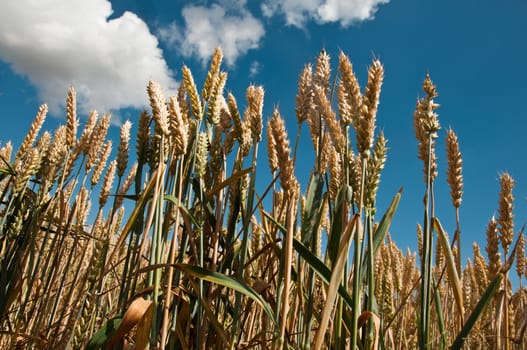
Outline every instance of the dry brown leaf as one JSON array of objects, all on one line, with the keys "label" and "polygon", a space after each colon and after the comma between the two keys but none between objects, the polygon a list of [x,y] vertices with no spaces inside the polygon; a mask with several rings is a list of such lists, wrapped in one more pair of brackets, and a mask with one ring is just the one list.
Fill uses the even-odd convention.
[{"label": "dry brown leaf", "polygon": [[373,323],[375,331],[375,336],[374,340],[373,349],[377,349],[378,347],[379,338],[380,326],[380,320],[379,316],[374,313],[370,311],[366,311],[362,312],[358,319],[358,329],[359,329],[363,326],[371,319]]},{"label": "dry brown leaf", "polygon": [[138,350],[147,349],[149,342],[149,337],[152,320],[154,312],[154,305],[152,301],[147,301],[151,303],[147,308],[144,314],[140,319],[137,325],[136,340],[135,338],[136,344],[136,349]]},{"label": "dry brown leaf", "polygon": [[[151,322],[153,307],[152,309],[153,302],[149,301],[142,298],[138,298],[133,301],[128,308],[125,313],[119,326],[114,335],[110,340],[107,347],[108,349],[112,349],[125,335],[129,333],[132,328],[145,318],[149,318]],[[138,327],[138,333],[140,330]],[[137,349],[141,349],[139,346]]]}]

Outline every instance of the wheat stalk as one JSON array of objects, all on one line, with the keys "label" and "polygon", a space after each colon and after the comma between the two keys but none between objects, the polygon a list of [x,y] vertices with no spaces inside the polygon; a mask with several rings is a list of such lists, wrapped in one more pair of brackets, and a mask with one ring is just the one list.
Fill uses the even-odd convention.
[{"label": "wheat stalk", "polygon": [[215,85],[218,78],[218,75],[222,60],[223,60],[223,54],[222,49],[218,47],[214,49],[211,61],[209,70],[208,70],[206,79],[204,83],[202,92],[202,96],[205,101],[209,100],[214,85]]},{"label": "wheat stalk", "polygon": [[512,192],[515,184],[515,182],[509,173],[503,173],[500,177],[501,190],[499,196],[499,206],[497,222],[499,226],[499,237],[505,256],[508,253],[509,247],[513,240],[514,232],[514,216],[513,211],[514,207],[513,203],[514,197]]},{"label": "wheat stalk", "polygon": [[169,136],[168,115],[168,111],[166,106],[166,102],[161,86],[156,82],[150,81],[147,88],[148,93],[150,100],[150,105],[152,109],[154,119],[156,123],[156,127],[158,127],[163,136],[167,137]]},{"label": "wheat stalk", "polygon": [[341,79],[338,92],[341,121],[345,124],[356,124],[361,117],[362,101],[363,98],[360,90],[360,86],[353,70],[353,67],[348,57],[342,51],[339,56],[339,69],[341,73]]},{"label": "wheat stalk", "polygon": [[39,132],[46,118],[48,108],[46,104],[40,105],[40,107],[27,135],[25,137],[22,143],[15,156],[15,159],[20,159],[33,144],[34,143]]},{"label": "wheat stalk", "polygon": [[501,260],[501,255],[499,251],[498,223],[493,216],[489,222],[487,226],[486,233],[486,239],[487,243],[485,248],[487,255],[489,263],[489,274],[488,279],[490,280],[494,279],[494,278],[501,268],[502,265]]},{"label": "wheat stalk", "polygon": [[366,86],[361,106],[361,115],[356,125],[357,135],[357,151],[363,156],[368,157],[371,148],[373,144],[373,138],[375,130],[376,117],[380,93],[384,75],[384,70],[382,64],[376,59],[372,64],[368,72],[368,82]]},{"label": "wheat stalk", "polygon": [[251,85],[248,88],[246,92],[246,99],[248,103],[248,107],[244,114],[244,120],[247,120],[251,131],[251,137],[255,142],[259,142],[261,140],[262,126],[262,117],[263,105],[264,91],[263,87]]},{"label": "wheat stalk", "polygon": [[71,145],[75,145],[78,125],[78,122],[76,108],[76,93],[73,87],[70,87],[67,94],[66,105],[66,124],[68,132],[68,138],[67,142]]},{"label": "wheat stalk", "polygon": [[101,154],[93,171],[91,179],[91,183],[92,187],[99,183],[100,177],[102,174],[105,168],[110,155],[112,150],[112,142],[113,141],[109,140],[103,145],[101,152]]},{"label": "wheat stalk", "polygon": [[304,121],[308,119],[310,111],[313,109],[313,102],[312,77],[312,65],[306,65],[303,70],[300,76],[298,84],[298,92],[296,96],[296,117],[299,124],[303,123]]},{"label": "wheat stalk", "polygon": [[89,143],[85,144],[88,151],[85,166],[86,173],[88,173],[98,158],[100,149],[103,144],[107,134],[110,125],[110,121],[111,115],[107,114],[98,120],[96,125],[94,126],[93,130],[90,134],[89,139]]},{"label": "wheat stalk", "polygon": [[100,192],[99,199],[99,207],[102,208],[106,203],[110,194],[115,174],[117,162],[114,160],[114,161],[110,162],[108,169],[104,178],[102,187]]},{"label": "wheat stalk", "polygon": [[187,66],[183,66],[182,71],[183,78],[183,82],[185,89],[188,93],[190,97],[190,100],[192,109],[191,111],[193,116],[199,121],[202,117],[203,111],[199,96],[197,90],[192,74],[190,70]]},{"label": "wheat stalk", "polygon": [[117,166],[116,164],[117,171],[117,175],[120,179],[124,175],[126,168],[128,164],[128,155],[129,151],[130,133],[131,123],[128,119],[121,127],[120,132],[120,141],[117,152]]},{"label": "wheat stalk", "polygon": [[271,118],[268,123],[268,129],[270,131],[275,142],[276,156],[278,160],[278,167],[280,170],[279,176],[282,187],[288,196],[293,196],[296,192],[298,184],[294,172],[293,162],[290,156],[289,140],[288,139],[285,127],[285,123],[277,109],[275,109]]}]

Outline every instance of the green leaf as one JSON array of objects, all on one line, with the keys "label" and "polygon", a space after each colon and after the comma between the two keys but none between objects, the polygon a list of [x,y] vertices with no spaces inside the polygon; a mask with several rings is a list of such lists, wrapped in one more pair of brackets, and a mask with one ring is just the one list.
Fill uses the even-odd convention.
[{"label": "green leaf", "polygon": [[0,168],[0,173],[10,175],[16,175],[16,172],[13,167],[4,157],[0,156],[0,160],[3,162],[6,167],[7,168]]},{"label": "green leaf", "polygon": [[[316,256],[299,241],[293,238],[293,245],[295,249],[299,254],[309,265],[318,276],[327,284],[329,284],[331,277],[331,270]],[[338,290],[339,294],[343,299],[347,305],[351,308],[352,304],[352,298],[343,286],[341,285]]]},{"label": "green leaf", "polygon": [[318,218],[323,210],[323,194],[324,178],[322,174],[318,173],[314,173],[311,177],[310,182],[307,189],[304,210],[302,214],[302,224],[301,231],[302,243],[308,246],[315,233],[318,229],[320,222]]},{"label": "green leaf", "polygon": [[496,293],[499,289],[503,280],[510,269],[514,260],[519,243],[525,227],[523,227],[520,232],[519,236],[509,256],[499,272],[491,282],[477,304],[458,335],[454,341],[451,350],[457,350],[462,348],[465,340],[476,322]]},{"label": "green leaf", "polygon": [[251,167],[239,171],[235,173],[233,173],[230,177],[219,184],[215,185],[216,186],[205,194],[208,198],[217,193],[222,189],[228,186],[238,180],[245,175],[251,172],[254,169]]},{"label": "green leaf", "polygon": [[196,196],[200,202],[200,206],[203,210],[205,217],[209,221],[211,226],[214,227],[216,226],[213,206],[211,203],[211,198],[207,197],[200,181],[197,177],[194,177],[191,182],[194,192]]},{"label": "green leaf", "polygon": [[441,298],[440,293],[435,277],[433,277],[434,293],[434,303],[436,308],[438,327],[439,327],[440,341],[440,345],[439,349],[445,349],[447,340],[446,339],[446,334],[444,321],[441,303]]},{"label": "green leaf", "polygon": [[[315,349],[320,349],[324,340],[326,329],[329,323],[332,311],[337,295],[338,291],[342,285],[341,283],[347,259],[348,252],[352,239],[358,231],[360,233],[360,215],[356,213],[346,226],[343,232],[341,245],[339,247],[331,276],[326,298],[325,305],[321,315],[321,319],[318,330],[315,337]],[[357,331],[352,327],[351,332]]]},{"label": "green leaf", "polygon": [[[206,299],[202,298],[200,294],[199,297],[200,301],[204,309],[206,315],[219,336],[220,339],[223,343],[223,345],[226,349],[230,343],[225,332],[225,331],[215,315]],[[199,288],[194,281],[190,280],[195,290]],[[228,304],[228,300],[227,302],[226,304]]]},{"label": "green leaf", "polygon": [[141,194],[119,236],[115,244],[114,249],[110,255],[105,266],[104,271],[108,271],[115,255],[120,251],[120,247],[124,244],[128,235],[132,229],[134,225],[140,214],[142,214],[144,208],[146,204],[150,198],[156,182],[156,171],[152,175],[150,180],[146,187]]},{"label": "green leaf", "polygon": [[[461,282],[459,278],[456,266],[455,259],[448,240],[447,235],[438,219],[434,217],[432,220],[434,230],[438,233],[438,240],[445,254],[448,275],[449,281],[452,285],[452,288],[456,304],[458,311],[458,313],[462,318],[464,314],[463,297]],[[463,319],[460,320],[463,322]]]},{"label": "green leaf", "polygon": [[10,170],[11,169],[5,168],[0,168],[0,174],[5,175],[17,175]]},{"label": "green leaf", "polygon": [[[401,187],[392,200],[388,208],[382,218],[373,237],[373,255],[374,257],[377,251],[384,241],[392,221],[398,206],[402,193],[402,189]],[[362,262],[362,266],[366,266],[366,259],[368,255],[368,251],[366,251]],[[367,269],[362,269],[361,274],[364,275]]]},{"label": "green leaf", "polygon": [[164,199],[169,201],[176,205],[176,206],[179,205],[179,209],[183,210],[184,213],[188,215],[189,218],[194,225],[199,228],[201,226],[196,219],[190,212],[187,207],[182,203],[184,202],[179,202],[177,197],[173,195],[168,194],[164,194]]},{"label": "green leaf", "polygon": [[105,345],[113,336],[121,323],[122,317],[118,316],[107,321],[92,337],[87,344],[85,350],[93,350],[102,349]]},{"label": "green leaf", "polygon": [[338,193],[335,200],[335,206],[333,211],[331,228],[329,233],[327,249],[328,255],[330,260],[332,264],[335,264],[337,257],[338,252],[341,242],[343,231],[343,222],[348,219],[343,217],[346,215],[347,217],[347,209],[345,212],[345,207],[351,202],[352,190],[350,186],[344,186]]},{"label": "green leaf", "polygon": [[259,304],[273,321],[276,325],[276,319],[269,304],[258,294],[252,289],[239,281],[218,272],[210,271],[200,267],[187,264],[174,264],[173,266],[189,274],[209,282],[215,283],[234,290],[250,298]]},{"label": "green leaf", "polygon": [[454,341],[450,349],[453,350],[457,350],[462,349],[464,342],[472,328],[495,294],[498,290],[504,277],[504,273],[499,272],[496,276],[491,282],[477,304],[458,335]]}]

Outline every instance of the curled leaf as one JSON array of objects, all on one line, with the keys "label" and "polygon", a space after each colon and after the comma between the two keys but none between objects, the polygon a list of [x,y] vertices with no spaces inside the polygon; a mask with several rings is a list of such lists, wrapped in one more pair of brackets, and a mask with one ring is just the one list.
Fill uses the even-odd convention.
[{"label": "curled leaf", "polygon": [[[143,319],[147,318],[151,319],[152,308],[153,302],[142,298],[138,298],[133,301],[128,308],[123,316],[118,328],[113,336],[108,343],[108,348],[111,348],[124,338],[125,335],[129,333],[132,328],[140,323]],[[142,344],[144,342],[144,328],[149,329],[148,320],[145,320],[138,329],[138,337]],[[148,334],[147,337],[146,345],[148,342]],[[137,347],[139,350],[141,347]]]}]

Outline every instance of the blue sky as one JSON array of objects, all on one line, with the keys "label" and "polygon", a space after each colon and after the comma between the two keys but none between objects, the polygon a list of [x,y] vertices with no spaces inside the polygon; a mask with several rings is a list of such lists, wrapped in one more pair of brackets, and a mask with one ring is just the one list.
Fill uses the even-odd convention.
[{"label": "blue sky", "polygon": [[[438,142],[439,172],[436,188],[437,215],[451,234],[454,226],[454,213],[446,187],[445,128],[452,127],[458,135],[463,156],[465,187],[461,212],[462,245],[465,257],[470,256],[472,240],[484,245],[486,224],[497,208],[500,172],[509,171],[516,181],[515,187],[517,228],[525,223],[527,183],[524,179],[527,169],[524,155],[527,101],[527,72],[525,65],[527,54],[527,3],[521,0],[493,1],[356,0],[267,0],[263,1],[221,0],[195,1],[19,0],[0,3],[0,116],[3,126],[0,130],[1,146],[8,140],[19,146],[41,102],[48,102],[52,116],[45,125],[50,129],[64,121],[63,103],[68,88],[72,83],[78,92],[79,112],[84,119],[92,108],[104,113],[112,110],[115,126],[125,119],[136,122],[139,109],[147,107],[146,85],[149,79],[157,80],[169,95],[181,79],[181,64],[190,66],[197,82],[202,82],[206,72],[206,65],[214,47],[221,46],[225,55],[224,68],[229,74],[227,89],[233,92],[243,107],[244,90],[249,83],[262,84],[266,89],[264,113],[267,118],[278,105],[293,139],[296,131],[294,105],[298,76],[306,63],[313,62],[323,47],[331,54],[335,68],[340,50],[349,55],[362,87],[366,81],[366,70],[373,57],[379,58],[385,66],[385,77],[377,120],[389,141],[390,150],[379,193],[378,203],[381,213],[400,186],[404,187],[404,194],[391,231],[399,246],[415,248],[415,225],[422,220],[423,179],[421,162],[417,158],[417,144],[413,133],[412,116],[425,74],[429,72],[439,91],[439,117],[442,128]],[[313,164],[308,129],[304,125],[297,175],[305,185]],[[266,164],[265,147],[260,147],[260,163]],[[263,183],[269,180],[269,174],[263,170],[259,180]]]}]

